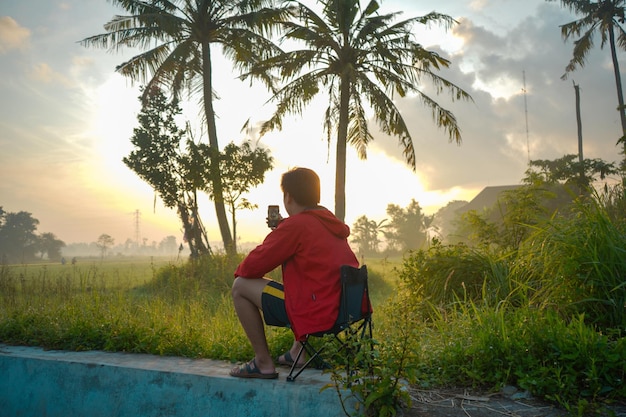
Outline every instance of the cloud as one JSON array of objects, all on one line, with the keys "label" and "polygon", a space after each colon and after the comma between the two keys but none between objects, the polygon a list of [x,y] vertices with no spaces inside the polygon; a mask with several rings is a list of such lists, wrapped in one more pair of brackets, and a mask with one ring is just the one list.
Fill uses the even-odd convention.
[{"label": "cloud", "polygon": [[52,84],[59,83],[65,86],[72,86],[72,82],[63,75],[59,73],[54,71],[47,63],[40,63],[35,65],[32,69],[29,74],[30,78],[35,81],[46,84]]},{"label": "cloud", "polygon": [[479,11],[483,9],[487,6],[488,2],[488,0],[472,0],[469,5],[470,9],[474,10],[475,11]]},{"label": "cloud", "polygon": [[[554,159],[577,152],[574,92],[572,78],[581,85],[584,145],[584,157],[601,158],[609,162],[620,159],[615,143],[620,133],[618,114],[615,110],[617,101],[612,66],[606,64],[609,51],[596,48],[591,52],[588,64],[565,82],[560,79],[572,53],[573,44],[564,44],[560,37],[559,25],[570,21],[571,17],[558,8],[542,4],[533,15],[520,21],[505,32],[495,32],[466,18],[455,30],[454,35],[464,40],[464,46],[451,56],[443,51],[436,51],[451,58],[452,66],[439,72],[441,76],[464,89],[472,95],[475,103],[453,102],[445,95],[437,95],[430,85],[422,85],[422,92],[456,115],[464,139],[460,147],[450,143],[443,130],[437,128],[428,109],[423,106],[418,98],[398,100],[397,104],[412,134],[417,156],[417,174],[426,181],[428,190],[449,190],[456,186],[463,187],[516,184],[523,178],[529,159]],[[372,146],[399,160],[403,160],[396,138],[378,136]]]},{"label": "cloud", "polygon": [[505,39],[482,27],[475,25],[472,20],[465,18],[461,18],[458,25],[454,26],[452,30],[452,35],[462,39],[465,45],[472,45],[472,47],[482,51],[492,51],[501,50],[505,45]]},{"label": "cloud", "polygon": [[2,16],[0,19],[0,54],[5,54],[12,50],[22,50],[27,48],[29,44],[31,32],[26,28],[22,27],[12,18],[8,16]]}]

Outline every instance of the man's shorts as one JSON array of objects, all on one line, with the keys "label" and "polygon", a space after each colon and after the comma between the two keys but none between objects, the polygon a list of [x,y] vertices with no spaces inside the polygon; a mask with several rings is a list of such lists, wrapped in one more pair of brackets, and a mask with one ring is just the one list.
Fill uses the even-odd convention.
[{"label": "man's shorts", "polygon": [[282,284],[275,281],[270,281],[264,288],[262,294],[262,307],[264,320],[267,325],[282,327],[290,327],[290,325],[286,311],[284,299],[284,288]]}]

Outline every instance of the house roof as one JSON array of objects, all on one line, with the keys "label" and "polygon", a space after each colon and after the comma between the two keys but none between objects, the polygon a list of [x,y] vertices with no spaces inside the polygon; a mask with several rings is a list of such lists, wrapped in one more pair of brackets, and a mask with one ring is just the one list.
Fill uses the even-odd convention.
[{"label": "house roof", "polygon": [[522,185],[504,185],[500,186],[489,186],[484,188],[477,196],[464,206],[457,210],[457,214],[462,214],[472,210],[479,212],[493,207],[497,203],[501,196],[501,193],[519,188]]}]

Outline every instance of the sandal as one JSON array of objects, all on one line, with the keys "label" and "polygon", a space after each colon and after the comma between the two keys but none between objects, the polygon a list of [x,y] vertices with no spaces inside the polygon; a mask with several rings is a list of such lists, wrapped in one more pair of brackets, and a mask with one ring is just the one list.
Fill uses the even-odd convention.
[{"label": "sandal", "polygon": [[[282,355],[277,358],[276,361],[278,365],[283,366],[289,367],[293,366],[294,360],[290,353],[290,351],[287,351]],[[303,363],[298,363],[295,368],[300,368],[304,365],[304,361]]]},{"label": "sandal", "polygon": [[262,373],[258,368],[254,358],[253,360],[240,366],[233,368],[230,372],[230,376],[241,378],[246,378],[269,379],[274,379],[278,378],[278,372],[268,373]]}]

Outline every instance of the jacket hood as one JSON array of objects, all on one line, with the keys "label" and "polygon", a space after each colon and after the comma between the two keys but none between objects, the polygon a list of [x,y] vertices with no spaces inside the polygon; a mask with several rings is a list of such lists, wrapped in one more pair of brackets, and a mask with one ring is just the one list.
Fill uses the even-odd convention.
[{"label": "jacket hood", "polygon": [[324,207],[318,206],[318,207],[306,210],[301,213],[303,214],[310,215],[316,217],[324,226],[327,229],[334,235],[340,238],[347,238],[350,234],[350,227],[340,220],[330,211]]}]

